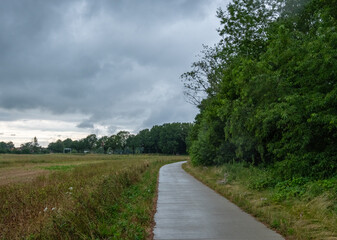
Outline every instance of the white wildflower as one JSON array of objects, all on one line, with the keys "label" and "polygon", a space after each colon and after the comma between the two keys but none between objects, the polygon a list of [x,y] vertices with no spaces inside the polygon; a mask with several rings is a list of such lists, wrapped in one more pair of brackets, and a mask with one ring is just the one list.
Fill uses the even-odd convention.
[{"label": "white wildflower", "polygon": [[56,210],[56,207],[54,207],[51,209],[52,211]]},{"label": "white wildflower", "polygon": [[73,189],[73,187],[69,187],[69,190],[72,191]]},{"label": "white wildflower", "polygon": [[48,209],[48,207],[44,207],[46,208],[42,211],[46,212]]}]

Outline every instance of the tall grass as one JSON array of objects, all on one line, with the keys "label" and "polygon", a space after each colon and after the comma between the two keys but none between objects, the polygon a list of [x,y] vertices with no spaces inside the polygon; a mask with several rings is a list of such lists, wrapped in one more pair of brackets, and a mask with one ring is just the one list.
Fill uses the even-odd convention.
[{"label": "tall grass", "polygon": [[[9,184],[0,187],[0,239],[20,239],[25,238],[38,239],[145,239],[148,235],[147,230],[151,224],[151,214],[158,170],[162,165],[172,161],[186,159],[182,157],[147,156],[126,156],[115,159],[111,157],[104,162],[93,163],[84,165],[79,165],[66,171],[52,170],[49,175],[37,177],[32,182]],[[61,160],[54,160],[53,155],[45,160],[54,163]],[[96,161],[87,157],[87,160]]]},{"label": "tall grass", "polygon": [[[95,154],[25,154],[0,154],[0,168],[9,167],[35,166],[53,164],[61,164],[63,163],[68,164],[72,164],[77,163],[75,164],[88,163],[95,163],[105,161],[126,160],[131,158],[134,159],[143,159],[145,155],[117,155]],[[154,155],[151,156],[154,157]]]},{"label": "tall grass", "polygon": [[263,222],[279,232],[288,239],[299,239],[303,240],[318,239],[337,239],[337,178],[333,178],[328,180],[312,180],[304,178],[297,178],[286,181],[280,181],[275,178],[271,169],[266,169],[245,165],[237,163],[214,167],[194,167],[189,164],[184,165],[184,169],[243,209],[256,217]]}]

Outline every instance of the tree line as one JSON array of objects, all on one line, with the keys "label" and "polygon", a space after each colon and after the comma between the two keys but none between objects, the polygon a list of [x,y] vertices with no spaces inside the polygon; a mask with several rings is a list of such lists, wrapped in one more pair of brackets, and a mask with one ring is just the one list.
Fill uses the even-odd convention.
[{"label": "tree line", "polygon": [[186,154],[186,140],[189,131],[192,125],[191,123],[165,123],[167,124],[153,126],[151,129],[146,129],[142,130],[137,134],[132,134],[127,131],[121,131],[114,135],[98,137],[94,134],[90,134],[85,138],[78,140],[73,140],[69,138],[50,143],[47,148],[44,148],[39,145],[36,137],[30,142],[22,144],[19,148],[15,148],[13,142],[0,142],[0,153],[15,153],[19,154],[42,153],[62,153],[66,152],[77,153],[82,153],[86,152],[95,153],[126,154],[148,153],[171,154]]},{"label": "tree line", "polygon": [[192,64],[192,69],[181,76],[185,86],[185,93],[191,103],[197,104],[200,112],[195,119],[195,123],[189,135],[188,148],[193,163],[197,165],[212,165],[235,161],[272,167],[278,177],[287,179],[297,177],[327,178],[336,174],[337,166],[337,16],[337,0],[233,0],[227,7],[226,11],[218,8],[217,15],[221,24],[218,31],[221,38],[220,42],[212,47],[204,47],[201,59]]}]

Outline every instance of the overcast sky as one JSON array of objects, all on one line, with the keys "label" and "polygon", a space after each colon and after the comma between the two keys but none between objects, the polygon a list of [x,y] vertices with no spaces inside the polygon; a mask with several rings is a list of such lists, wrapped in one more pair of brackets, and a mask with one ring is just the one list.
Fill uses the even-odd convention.
[{"label": "overcast sky", "polygon": [[220,40],[216,31],[219,26],[219,22],[215,15],[218,7],[225,8],[228,1],[211,0],[70,0],[1,0],[0,8],[0,141],[12,141],[18,146],[36,136],[40,144],[46,146],[49,142],[67,138],[78,139],[94,133],[100,136],[113,134],[120,130],[126,130],[135,133],[142,129],[169,122],[192,122],[197,112],[196,108],[185,101],[180,75],[190,70],[190,66],[202,49],[202,44],[212,45]]}]

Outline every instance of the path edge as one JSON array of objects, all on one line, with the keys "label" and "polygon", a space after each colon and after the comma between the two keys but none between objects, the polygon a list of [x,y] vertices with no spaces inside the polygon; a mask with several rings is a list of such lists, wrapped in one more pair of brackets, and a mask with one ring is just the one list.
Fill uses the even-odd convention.
[{"label": "path edge", "polygon": [[276,229],[271,227],[268,223],[260,221],[260,220],[249,212],[248,212],[244,209],[228,198],[215,189],[214,189],[208,184],[199,179],[197,175],[194,175],[185,169],[184,165],[188,164],[190,162],[186,162],[182,164],[181,167],[184,171],[195,179],[199,182],[207,187],[213,191],[217,194],[224,198],[236,206],[242,211],[247,214],[248,214],[256,220],[264,225],[269,229],[275,232],[281,236],[286,240],[290,240],[293,238],[288,238],[288,237],[283,235],[280,231]]}]

